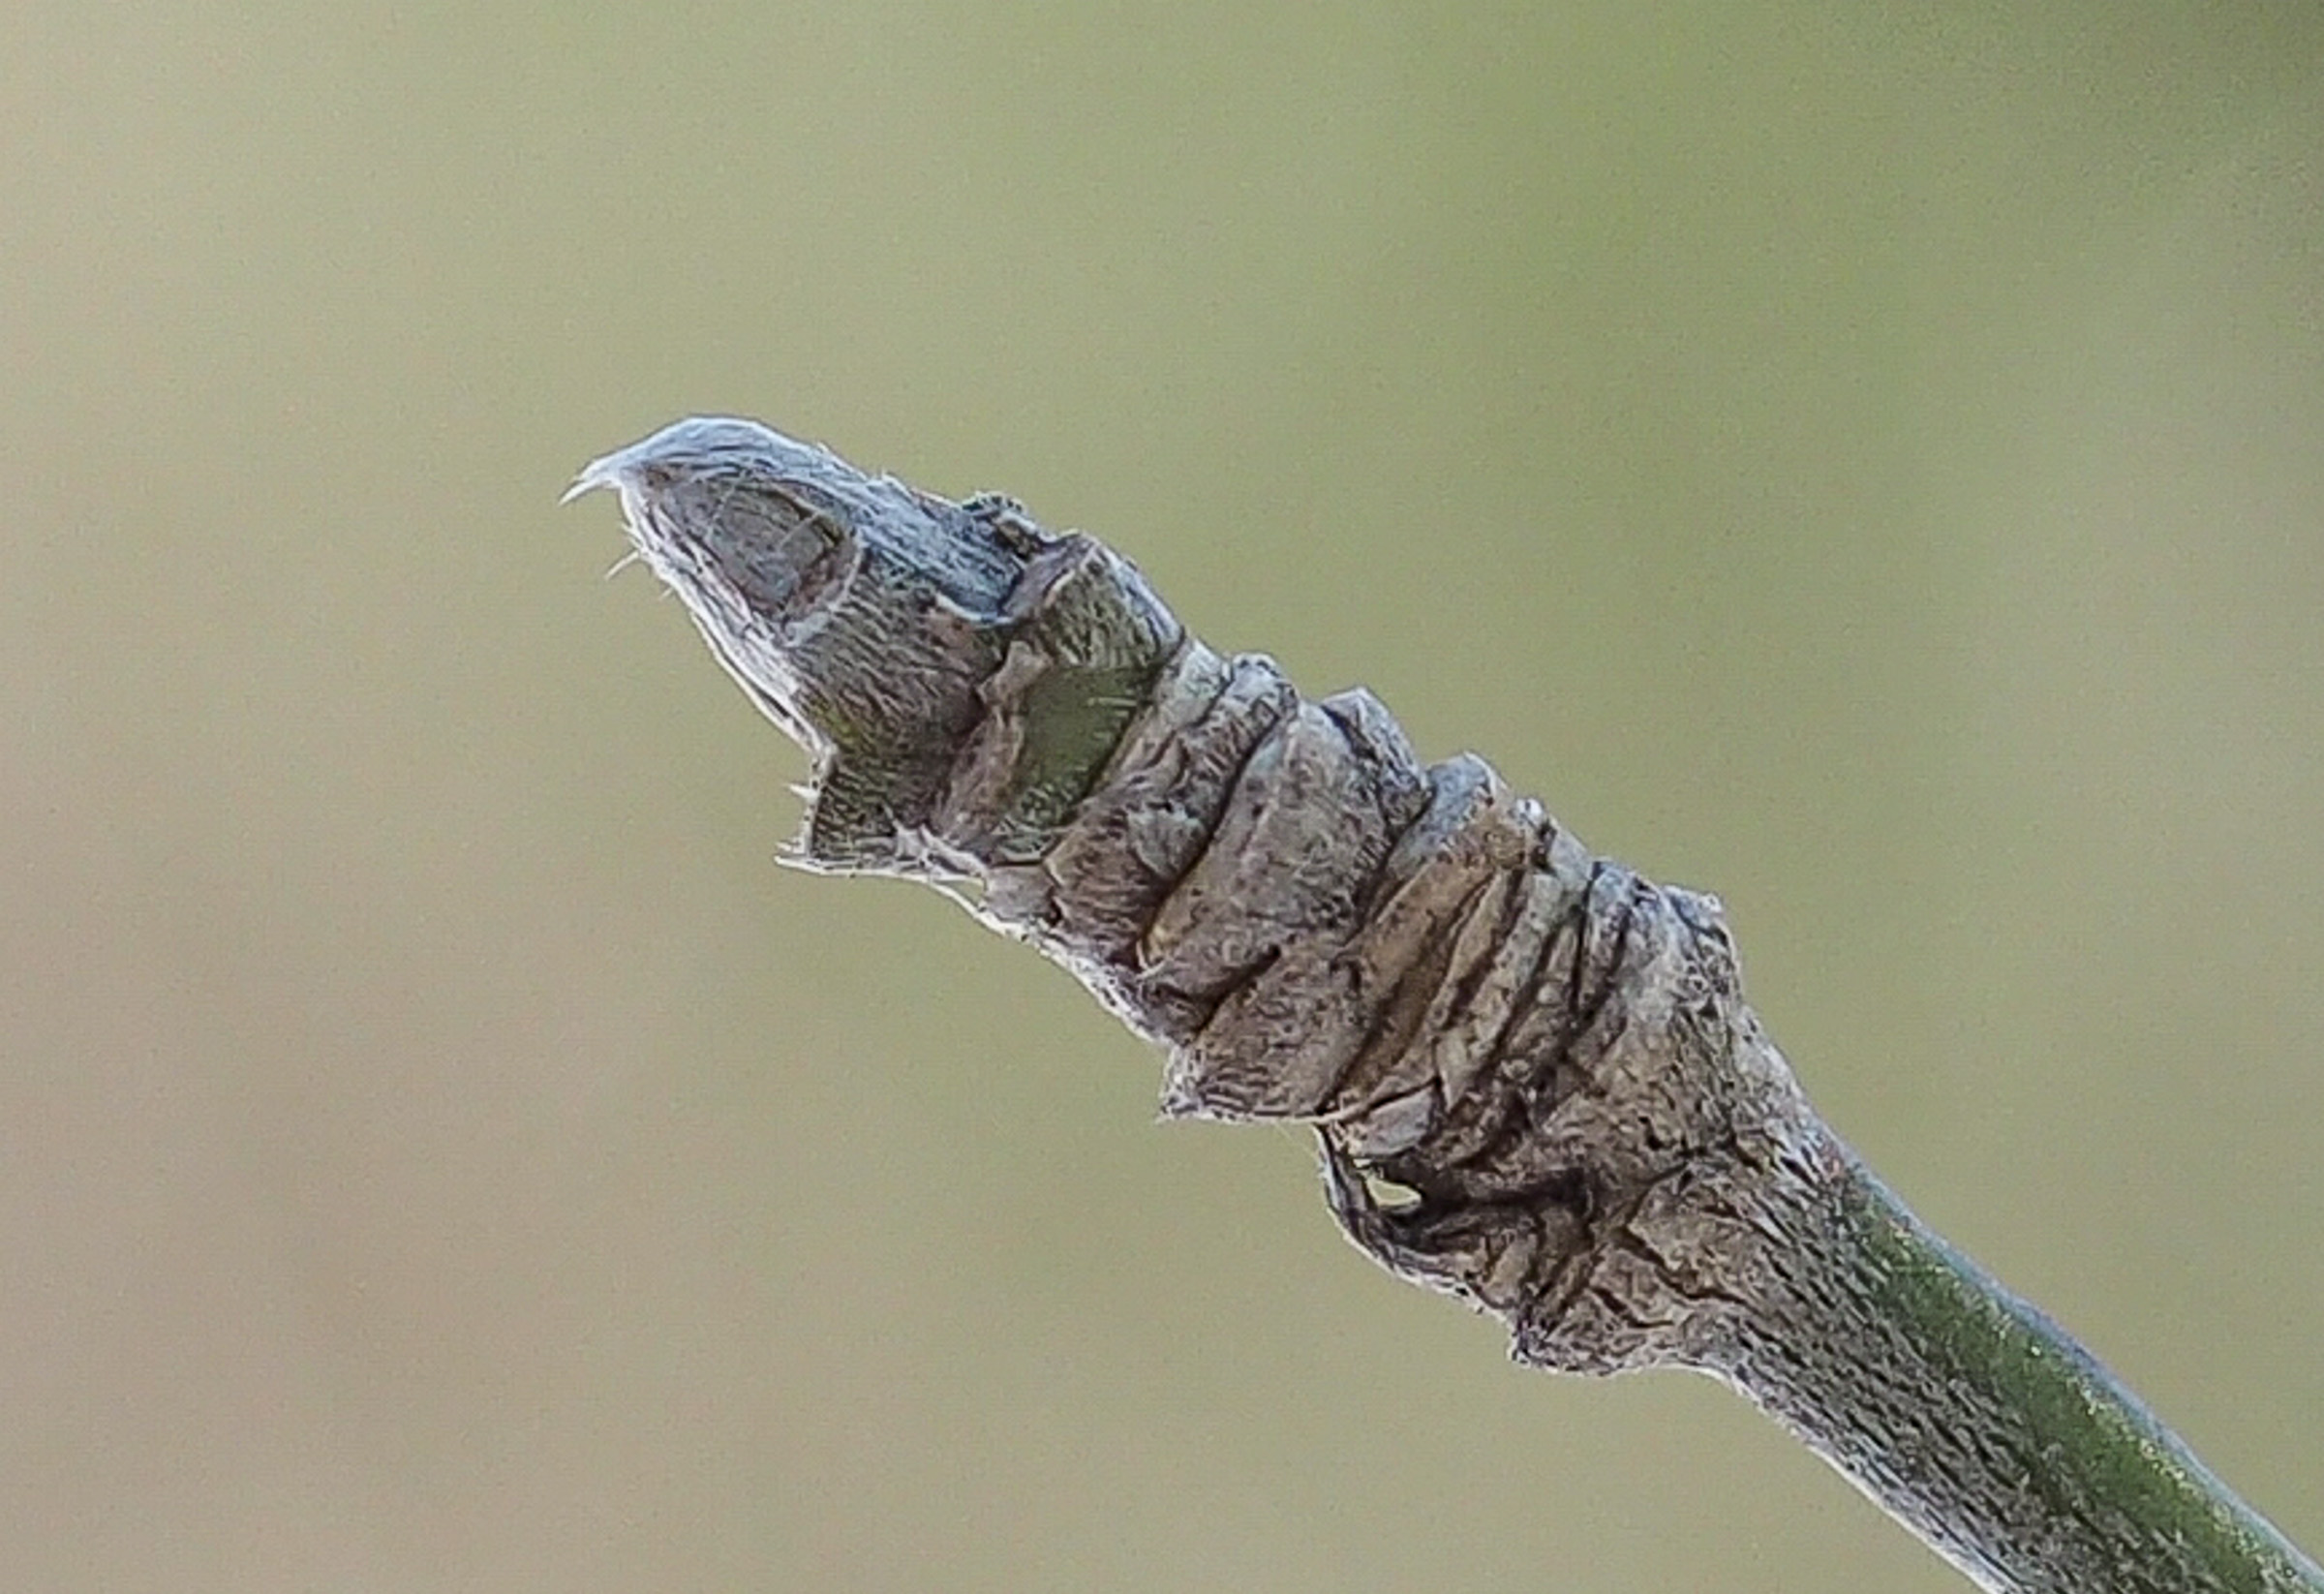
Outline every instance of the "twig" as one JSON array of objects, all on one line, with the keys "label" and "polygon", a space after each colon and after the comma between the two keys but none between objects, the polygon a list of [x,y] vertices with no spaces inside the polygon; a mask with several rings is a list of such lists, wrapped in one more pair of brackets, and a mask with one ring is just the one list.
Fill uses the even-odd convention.
[{"label": "twig", "polygon": [[1922,1227],[1816,1116],[1742,996],[1735,955],[1716,899],[1650,882],[1588,849],[1470,755],[1423,769],[1385,709],[1362,690],[1306,702],[1265,657],[1223,658],[1187,634],[1132,566],[1088,537],[1046,533],[1009,499],[941,500],[747,421],[692,419],[588,466],[573,489],[616,488],[638,551],[681,598],[734,679],[815,761],[800,867],[915,876],[962,895],[985,922],[1062,962],[1117,1016],[1167,1050],[1166,1112],[1226,1120],[1295,1119],[1317,1125],[1328,1202],[1352,1241],[1391,1270],[1503,1320],[1522,1363],[1581,1373],[1677,1365],[1715,1374],[1746,1394],[1986,1588],[2104,1594],[2324,1589],[2324,1573],[2225,1487],[2068,1335]]}]

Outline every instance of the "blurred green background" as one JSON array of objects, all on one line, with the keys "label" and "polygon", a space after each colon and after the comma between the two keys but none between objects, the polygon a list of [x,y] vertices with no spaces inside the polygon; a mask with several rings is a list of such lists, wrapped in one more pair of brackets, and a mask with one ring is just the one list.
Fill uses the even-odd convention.
[{"label": "blurred green background", "polygon": [[1514,1370],[1495,1329],[1379,1273],[1332,1236],[1298,1135],[1153,1123],[1156,1061],[1058,974],[915,889],[779,874],[802,761],[744,702],[621,547],[611,504],[555,505],[581,461],[689,411],[751,413],[938,491],[1000,488],[1116,542],[1214,643],[1274,651],[1312,690],[1371,685],[1430,756],[1478,748],[1601,849],[1728,898],[1760,1006],[1823,1109],[1923,1214],[2083,1335],[2289,1533],[2324,1544],[2324,13],[2309,4],[1535,6],[127,7],[15,3],[0,42],[0,1582],[29,1590],[1955,1589],[1965,1585],[1735,1396],[1679,1374],[1585,1384]]}]

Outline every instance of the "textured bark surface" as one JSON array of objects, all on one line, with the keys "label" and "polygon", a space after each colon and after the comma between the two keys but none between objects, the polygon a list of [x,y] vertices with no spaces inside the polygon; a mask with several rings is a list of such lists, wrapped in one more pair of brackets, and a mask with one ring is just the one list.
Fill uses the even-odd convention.
[{"label": "textured bark surface", "polygon": [[2090,1591],[2324,1589],[2324,1576],[2221,1487],[2074,1342],[1913,1222],[1812,1113],[1743,997],[1734,949],[1714,898],[1650,882],[1587,849],[1473,756],[1423,767],[1383,706],[1361,690],[1310,703],[1264,657],[1222,657],[1187,634],[1131,566],[1090,538],[1047,534],[1007,498],[943,501],[743,420],[689,420],[593,464],[575,486],[618,489],[633,538],[748,693],[816,759],[798,864],[818,870],[910,874],[962,895],[988,924],[1053,956],[1169,1058],[1162,1101],[1172,1115],[1316,1124],[1330,1207],[1354,1243],[1404,1277],[1458,1297],[1508,1324],[1520,1361],[1581,1373],[1675,1364],[1722,1376],[1759,1402],[1973,1578],[1993,1588]]}]

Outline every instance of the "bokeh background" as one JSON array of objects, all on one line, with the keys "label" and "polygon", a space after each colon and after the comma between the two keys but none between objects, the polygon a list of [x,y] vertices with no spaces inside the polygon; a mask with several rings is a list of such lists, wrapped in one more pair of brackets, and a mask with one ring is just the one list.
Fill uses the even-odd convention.
[{"label": "bokeh background", "polygon": [[2295,1538],[2324,1536],[2324,13],[2309,4],[1087,5],[121,7],[15,0],[0,36],[0,1584],[99,1590],[1955,1590],[1954,1576],[1735,1396],[1679,1374],[1587,1384],[1514,1370],[1493,1328],[1388,1279],[1333,1238],[1298,1135],[1154,1123],[1156,1062],[1057,973],[913,888],[779,873],[802,770],[640,571],[621,574],[614,506],[555,502],[581,461],[690,411],[752,413],[943,492],[999,487],[1118,543],[1213,642],[1275,652],[1311,690],[1371,685],[1431,755],[1478,748],[1603,850],[1728,898],[1759,1004],[1825,1111],[1923,1214],[2075,1329]]}]

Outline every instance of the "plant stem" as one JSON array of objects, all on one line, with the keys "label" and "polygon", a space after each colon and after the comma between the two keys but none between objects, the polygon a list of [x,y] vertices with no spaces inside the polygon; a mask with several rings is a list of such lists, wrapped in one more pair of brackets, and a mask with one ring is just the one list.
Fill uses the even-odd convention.
[{"label": "plant stem", "polygon": [[1734,1345],[1708,1368],[1728,1378],[1977,1582],[1989,1588],[2061,1590],[2270,1590],[2318,1587],[2318,1570],[2233,1493],[2071,1336],[1922,1225],[1859,1161],[1834,1143],[1821,1179],[1802,1183],[1779,1281],[1754,1303]]},{"label": "plant stem", "polygon": [[1918,1224],[1813,1113],[1749,1005],[1717,900],[1647,881],[1585,847],[1470,755],[1423,768],[1384,708],[1361,690],[1308,703],[1264,657],[1223,658],[1189,636],[1130,565],[1088,537],[1047,534],[1008,499],[940,500],[744,420],[687,420],[587,467],[574,487],[618,490],[632,537],[745,690],[815,760],[805,831],[790,861],[813,870],[908,874],[958,894],[990,925],[1053,956],[1169,1058],[1162,1102],[1172,1115],[1316,1125],[1329,1205],[1353,1242],[1394,1272],[1503,1320],[1521,1362],[1578,1373],[1676,1365],[1719,1375],[1750,1395],[1970,1577],[1989,1588],[2083,1594],[2324,1589],[2324,1574],[2217,1481],[2080,1346]]}]

